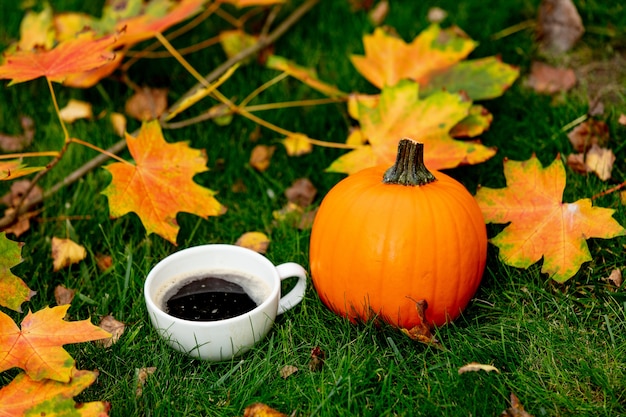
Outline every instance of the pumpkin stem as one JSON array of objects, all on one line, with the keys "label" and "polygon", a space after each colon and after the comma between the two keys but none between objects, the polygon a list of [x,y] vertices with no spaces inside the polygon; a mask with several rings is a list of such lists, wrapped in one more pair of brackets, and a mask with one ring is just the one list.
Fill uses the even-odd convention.
[{"label": "pumpkin stem", "polygon": [[396,184],[408,186],[420,186],[425,185],[436,180],[435,176],[428,170],[424,164],[424,144],[408,138],[404,138],[399,141],[397,157],[395,164],[386,171],[383,177],[384,184]]}]

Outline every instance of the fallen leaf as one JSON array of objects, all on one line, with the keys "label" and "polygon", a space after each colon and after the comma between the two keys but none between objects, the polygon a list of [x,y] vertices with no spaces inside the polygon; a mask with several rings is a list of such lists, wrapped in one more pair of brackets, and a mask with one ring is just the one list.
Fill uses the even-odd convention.
[{"label": "fallen leaf", "polygon": [[280,369],[279,373],[282,378],[285,379],[294,374],[299,370],[296,366],[290,365],[286,365]]},{"label": "fallen leaf", "polygon": [[621,113],[618,119],[618,123],[622,125],[626,126],[626,114]]},{"label": "fallen leaf", "polygon": [[95,382],[98,376],[98,371],[78,370],[74,368],[71,372],[71,378],[64,382],[60,382],[51,379],[35,380],[24,373],[20,373],[7,385],[0,389],[0,411],[3,416],[71,416],[88,417],[93,416],[106,417],[111,405],[107,402],[76,403],[73,398]]},{"label": "fallen leaf", "polygon": [[568,133],[568,138],[570,141],[576,152],[585,152],[594,145],[605,146],[609,140],[610,134],[608,125],[604,121],[593,119],[589,119],[578,125]]},{"label": "fallen leaf", "polygon": [[380,0],[368,13],[368,18],[371,23],[375,26],[379,26],[383,23],[389,12],[389,1],[385,0]]},{"label": "fallen leaf", "polygon": [[582,199],[572,203],[563,203],[562,199],[566,181],[565,169],[559,158],[546,168],[542,168],[541,162],[534,156],[527,161],[519,162],[506,160],[504,164],[504,173],[508,186],[502,189],[480,188],[475,197],[487,223],[510,223],[503,231],[489,241],[499,248],[499,257],[505,264],[520,268],[527,268],[543,257],[542,271],[558,282],[564,282],[576,274],[582,264],[592,259],[585,240],[593,237],[607,239],[626,234],[626,230],[612,217],[614,210],[605,208],[593,207],[590,199]]},{"label": "fallen leaf", "polygon": [[256,170],[261,172],[265,171],[269,167],[271,158],[276,148],[275,146],[260,145],[256,145],[253,149],[250,157],[249,164]]},{"label": "fallen leaf", "polygon": [[284,146],[289,156],[300,156],[312,152],[313,146],[309,139],[306,135],[297,133],[296,134],[290,135],[285,138],[281,142]]},{"label": "fallen leaf", "polygon": [[297,205],[303,208],[311,205],[317,193],[316,187],[312,184],[310,180],[306,178],[301,178],[295,180],[290,187],[285,190],[285,195],[288,201]]},{"label": "fallen leaf", "polygon": [[68,305],[72,302],[76,292],[77,291],[73,289],[69,289],[62,285],[57,285],[54,290],[54,294],[55,300],[57,305]]},{"label": "fallen leaf", "polygon": [[443,21],[447,17],[448,13],[444,10],[438,7],[430,7],[427,13],[427,18],[429,22],[434,23],[439,23]]},{"label": "fallen leaf", "polygon": [[419,84],[404,80],[392,87],[385,87],[379,96],[371,97],[356,96],[352,98],[356,103],[352,105],[351,115],[359,120],[363,136],[369,143],[341,156],[328,167],[327,171],[346,173],[350,174],[374,165],[393,165],[396,158],[398,141],[403,137],[411,137],[423,143],[426,150],[424,160],[427,167],[436,170],[455,167],[462,164],[474,164],[482,162],[492,157],[496,150],[472,141],[456,141],[450,135],[450,130],[469,115],[472,104],[459,95],[441,91],[433,94],[422,100],[418,98]]},{"label": "fallen leaf", "polygon": [[560,53],[565,52],[572,48],[581,37],[585,30],[580,16],[575,6],[571,0],[542,0],[539,7],[537,31],[539,42],[543,49]]},{"label": "fallen leaf", "polygon": [[52,240],[52,247],[53,269],[55,272],[81,261],[85,258],[87,254],[85,248],[69,239],[53,237]]},{"label": "fallen leaf", "polygon": [[40,12],[36,12],[32,10],[27,10],[20,24],[20,38],[17,49],[22,50],[29,50],[41,47],[49,50],[53,45],[55,40],[55,36],[53,24],[53,11],[49,3],[44,3]]},{"label": "fallen leaf", "polygon": [[61,347],[66,344],[86,342],[111,337],[109,333],[93,325],[88,319],[80,321],[68,322],[63,320],[70,305],[64,305],[51,308],[47,307],[34,313],[29,311],[21,323],[21,330],[9,316],[0,311],[0,372],[15,367],[23,369],[30,378],[36,381],[47,379],[63,382],[69,382],[74,368],[75,360]]},{"label": "fallen leaf", "polygon": [[142,368],[135,368],[136,389],[135,393],[136,397],[140,397],[142,395],[145,384],[148,377],[156,372],[157,367],[146,367]]},{"label": "fallen leaf", "polygon": [[468,372],[473,372],[482,371],[480,370],[487,372],[495,371],[496,373],[500,373],[500,371],[495,367],[491,365],[482,364],[475,362],[471,362],[467,364],[458,369],[458,374],[462,374]]},{"label": "fallen leaf", "polygon": [[476,47],[477,43],[467,37],[459,28],[455,27],[443,30],[436,24],[432,24],[423,31],[409,44],[403,40],[387,33],[381,28],[376,28],[373,34],[363,36],[363,42],[366,56],[353,55],[349,58],[358,72],[374,85],[380,89],[393,86],[402,80],[411,79],[425,85],[431,73],[452,66],[467,57],[472,50]]},{"label": "fallen leaf", "polygon": [[325,353],[318,345],[312,349],[310,354],[309,369],[311,371],[319,371],[323,367],[326,357]]},{"label": "fallen leaf", "polygon": [[[5,233],[0,233],[0,252],[2,255],[0,258],[0,305],[21,313],[21,304],[31,299],[36,293],[27,286],[22,279],[11,272],[11,268],[21,263],[23,260],[21,256],[21,250],[23,243],[13,241],[7,238]],[[0,341],[2,336],[0,334]]]},{"label": "fallen leaf", "polygon": [[22,129],[22,134],[16,135],[11,135],[0,133],[0,149],[4,152],[12,153],[21,151],[31,145],[34,138],[35,130],[34,126],[35,126],[33,119],[27,116],[20,116],[20,122]]},{"label": "fallen leaf", "polygon": [[[1,198],[1,202],[10,207],[5,211],[5,215],[14,215],[15,209],[21,202],[26,192],[30,191],[23,204],[30,204],[35,201],[41,201],[43,193],[41,187],[37,186],[31,188],[31,182],[28,180],[20,180],[14,182],[11,186],[10,192],[6,194]],[[41,211],[34,208],[35,209],[19,215],[17,221],[12,225],[4,229],[5,234],[12,233],[17,237],[30,229],[30,219],[38,215]]]},{"label": "fallen leaf", "polygon": [[428,307],[428,304],[426,300],[416,300],[415,304],[418,315],[420,319],[420,323],[410,329],[402,328],[399,330],[413,340],[438,348],[442,347],[439,341],[434,337],[433,330],[433,326],[426,318],[426,311]]},{"label": "fallen leaf", "polygon": [[100,271],[105,271],[112,267],[113,263],[113,259],[111,255],[98,254],[95,258],[96,259],[96,263]]},{"label": "fallen leaf", "polygon": [[473,138],[483,133],[490,128],[493,119],[493,115],[487,109],[480,105],[471,105],[468,116],[467,116],[455,125],[450,131],[450,136],[457,138]]},{"label": "fallen leaf", "polygon": [[207,159],[204,151],[190,148],[185,142],[169,143],[165,141],[160,127],[157,121],[151,121],[143,124],[137,137],[126,134],[127,146],[136,164],[117,162],[104,167],[112,174],[113,179],[102,193],[108,197],[111,217],[117,218],[133,211],[139,216],[148,234],[155,233],[175,245],[179,227],[175,217],[178,212],[187,212],[205,218],[222,214],[227,210],[214,197],[215,192],[194,182],[193,178],[196,174],[207,171]]},{"label": "fallen leaf", "polygon": [[601,148],[597,145],[593,145],[586,154],[585,163],[589,170],[590,171],[596,173],[601,180],[606,181],[611,178],[612,174],[613,165],[616,159],[614,154],[611,149],[605,148]]},{"label": "fallen leaf", "polygon": [[94,32],[84,32],[73,38],[60,43],[54,48],[50,50],[36,49],[27,51],[21,50],[4,57],[4,64],[0,66],[0,79],[11,79],[10,85],[35,79],[41,77],[46,77],[49,81],[62,82],[68,75],[85,71],[101,66],[110,61],[114,56],[108,51],[115,41],[115,37],[106,37],[94,39]]},{"label": "fallen leaf", "polygon": [[126,118],[123,114],[115,112],[113,112],[110,117],[114,132],[119,136],[123,137],[126,131],[126,127],[127,123]]},{"label": "fallen leaf", "polygon": [[106,348],[110,347],[118,341],[123,334],[125,330],[125,324],[115,319],[113,315],[107,315],[102,318],[99,324],[100,328],[110,333],[111,337],[102,339],[97,342],[103,347]]},{"label": "fallen leaf", "polygon": [[264,404],[260,403],[255,403],[245,408],[243,417],[288,417],[287,415],[280,412]]},{"label": "fallen leaf", "polygon": [[269,244],[270,244],[270,240],[268,236],[261,232],[247,232],[240,236],[236,241],[235,245],[247,248],[262,254],[266,254]]},{"label": "fallen leaf", "polygon": [[568,155],[566,161],[566,165],[568,166],[576,172],[581,174],[585,174],[589,172],[589,169],[585,162],[585,153],[578,153],[576,154],[572,154]]},{"label": "fallen leaf", "polygon": [[508,408],[501,413],[499,417],[533,417],[532,415],[525,411],[523,406],[520,402],[517,396],[513,393],[511,393],[510,398],[511,407]]},{"label": "fallen leaf", "polygon": [[577,81],[576,76],[573,70],[569,68],[557,68],[541,62],[535,61],[531,64],[530,74],[527,81],[527,85],[539,93],[550,94],[567,91],[574,87]]},{"label": "fallen leaf", "polygon": [[622,285],[623,281],[622,273],[620,269],[615,268],[611,271],[610,275],[607,278],[603,278],[607,281],[610,281],[614,285],[619,288]]},{"label": "fallen leaf", "polygon": [[93,117],[92,105],[90,103],[83,101],[74,99],[70,99],[66,106],[60,109],[60,118],[64,121],[68,123],[72,123],[79,119],[85,118],[89,119]]},{"label": "fallen leaf", "polygon": [[168,90],[164,88],[157,88],[143,87],[136,91],[127,101],[125,105],[125,110],[126,114],[140,121],[146,121],[156,119],[168,108],[167,99]]}]

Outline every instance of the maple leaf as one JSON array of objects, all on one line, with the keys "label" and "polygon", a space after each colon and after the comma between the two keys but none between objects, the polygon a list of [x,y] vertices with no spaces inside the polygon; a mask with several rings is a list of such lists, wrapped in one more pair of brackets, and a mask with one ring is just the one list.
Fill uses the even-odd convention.
[{"label": "maple leaf", "polygon": [[93,402],[77,404],[72,398],[94,383],[98,375],[98,371],[77,370],[73,368],[69,384],[47,379],[40,381],[33,380],[25,373],[18,374],[14,380],[0,390],[0,416],[51,416],[55,415],[90,416],[97,416],[102,417],[108,415],[109,404],[105,402]]},{"label": "maple leaf", "polygon": [[365,35],[363,39],[365,56],[353,55],[350,58],[354,66],[366,79],[379,88],[395,85],[399,81],[405,79],[411,79],[425,84],[433,71],[446,69],[467,57],[472,50],[476,47],[477,43],[468,38],[459,28],[454,27],[443,30],[436,24],[432,24],[423,31],[409,44],[399,38],[390,35],[380,28],[375,29],[373,35]]},{"label": "maple leaf", "polygon": [[543,258],[542,272],[547,274],[557,282],[563,282],[575,275],[583,263],[592,260],[586,241],[589,238],[611,238],[626,234],[626,230],[612,217],[614,210],[605,208],[593,207],[590,199],[582,199],[572,203],[562,203],[562,197],[566,182],[566,176],[563,164],[558,158],[546,168],[542,168],[541,162],[534,156],[525,162],[505,161],[504,172],[508,187],[501,189],[480,188],[475,196],[487,223],[511,223],[490,241],[500,249],[499,258],[508,265],[521,268],[526,268]]},{"label": "maple leaf", "polygon": [[84,32],[73,38],[60,43],[54,48],[50,50],[45,50],[41,48],[25,51],[18,51],[5,57],[5,62],[0,67],[0,79],[11,79],[10,85],[35,79],[41,77],[46,77],[49,81],[62,82],[68,75],[90,70],[106,64],[113,58],[110,49],[116,39],[111,36],[94,39],[94,32]]},{"label": "maple leaf", "polygon": [[19,158],[14,160],[0,161],[0,180],[11,180],[37,172],[46,168],[44,166],[32,167],[25,166]]},{"label": "maple leaf", "polygon": [[392,86],[404,79],[410,79],[422,84],[422,95],[427,96],[437,91],[462,92],[474,100],[490,99],[500,96],[515,80],[520,75],[517,68],[504,63],[498,57],[489,57],[462,62],[478,44],[457,27],[442,29],[436,24],[431,24],[410,43],[406,43],[401,39],[388,34],[382,28],[377,28],[373,35],[366,35],[363,39],[365,56],[353,55],[351,60],[356,69],[370,82],[381,89],[387,86]]},{"label": "maple leaf", "polygon": [[108,197],[111,217],[117,218],[133,211],[138,215],[148,233],[155,233],[174,244],[179,228],[176,219],[177,212],[188,212],[204,218],[225,213],[226,209],[214,197],[213,191],[198,184],[193,181],[194,175],[209,170],[206,166],[207,159],[204,151],[190,148],[186,142],[170,143],[165,142],[160,126],[156,120],[143,124],[137,137],[126,134],[128,149],[136,164],[117,162],[104,167],[112,174],[112,181],[102,193]]},{"label": "maple leaf", "polygon": [[63,319],[71,305],[64,305],[51,308],[47,307],[34,313],[29,311],[21,323],[21,330],[9,316],[0,311],[0,372],[15,367],[22,368],[31,379],[39,381],[45,378],[69,383],[75,360],[61,347],[66,344],[90,341],[111,337],[109,333],[92,324],[88,319],[74,322],[68,322]]},{"label": "maple leaf", "polygon": [[15,311],[21,312],[21,304],[29,300],[35,293],[24,283],[22,279],[13,274],[10,270],[13,267],[22,262],[21,253],[21,248],[23,244],[7,239],[5,232],[0,235],[0,252],[2,255],[0,258],[0,305],[11,309]]},{"label": "maple leaf", "polygon": [[459,122],[468,116],[471,106],[471,102],[464,100],[460,95],[443,92],[438,92],[421,101],[418,96],[419,84],[408,80],[403,80],[394,86],[384,88],[379,97],[356,98],[357,112],[353,115],[360,121],[363,138],[369,141],[367,145],[361,146],[335,160],[326,170],[336,172],[353,173],[361,169],[378,164],[392,165],[396,157],[398,141],[403,137],[412,137],[425,144],[428,151],[424,156],[425,162],[428,167],[436,170],[455,167],[461,164],[476,164],[484,161],[495,155],[495,150],[484,146],[476,142],[454,140],[450,135],[450,130]]}]

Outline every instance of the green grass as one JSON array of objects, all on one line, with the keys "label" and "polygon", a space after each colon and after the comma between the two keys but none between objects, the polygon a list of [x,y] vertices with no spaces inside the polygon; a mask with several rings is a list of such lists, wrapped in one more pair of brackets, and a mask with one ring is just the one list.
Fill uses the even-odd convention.
[{"label": "green grass", "polygon": [[[524,271],[505,266],[497,259],[497,250],[490,245],[487,269],[480,289],[460,319],[436,331],[442,350],[413,342],[393,328],[370,324],[352,325],[326,309],[311,286],[302,304],[279,318],[267,338],[242,357],[223,363],[206,363],[172,351],[150,326],[143,300],[142,283],[153,264],[178,249],[156,236],[147,236],[135,215],[109,220],[106,198],[99,193],[110,180],[101,168],[46,201],[41,218],[24,237],[23,262],[13,270],[39,294],[23,307],[34,311],[54,303],[53,290],[59,283],[78,291],[70,311],[71,319],[98,318],[110,313],[128,325],[119,343],[105,350],[91,343],[66,346],[80,369],[99,369],[99,380],[78,397],[79,401],[107,400],[112,404],[111,416],[240,416],[247,405],[261,401],[288,414],[316,416],[377,416],[408,415],[484,416],[497,415],[509,406],[509,396],[513,392],[534,416],[626,416],[626,293],[603,280],[613,268],[624,268],[626,239],[588,241],[593,258],[573,279],[561,285],[540,274],[540,263]],[[240,234],[256,229],[268,233],[272,240],[267,257],[275,263],[294,261],[308,266],[308,233],[274,221],[271,213],[285,205],[284,191],[297,178],[308,177],[320,191],[315,205],[342,176],[322,172],[342,151],[318,148],[311,154],[293,159],[279,146],[268,171],[260,174],[246,165],[253,144],[247,139],[256,126],[238,117],[225,128],[209,123],[164,133],[169,141],[189,140],[194,147],[207,149],[210,171],[197,177],[197,181],[218,192],[218,200],[230,208],[226,215],[205,221],[188,214],[178,215],[181,226],[178,248],[217,242],[233,243]],[[544,164],[573,151],[562,127],[585,113],[595,85],[588,78],[574,91],[556,99],[540,96],[524,87],[524,77],[537,53],[531,31],[524,31],[493,41],[492,34],[535,16],[538,1],[432,1],[450,13],[445,24],[456,24],[481,43],[471,57],[499,54],[505,62],[521,66],[522,78],[501,98],[483,103],[494,115],[494,124],[481,138],[485,144],[499,148],[497,156],[483,164],[449,171],[472,191],[479,185],[503,187],[502,159],[526,160],[535,152]],[[348,54],[363,52],[361,36],[374,30],[363,13],[351,13],[346,1],[322,1],[306,18],[277,42],[275,51],[303,65],[316,66],[320,77],[346,91],[375,91],[350,65]],[[19,113],[31,115],[37,123],[36,150],[58,148],[63,138],[44,81],[0,88],[0,132],[17,133]],[[616,29],[614,37],[590,29],[571,56],[587,62],[604,62],[626,47],[624,6],[589,0],[576,2],[587,27]],[[350,121],[342,104],[260,113],[266,120],[321,140],[344,142]],[[170,86],[172,102],[194,82],[173,60],[137,63],[130,75],[137,84]],[[625,128],[617,124],[617,115],[626,112],[624,78],[616,69],[615,90],[605,112],[617,158],[614,177],[616,183],[625,179]],[[97,110],[120,111],[130,92],[120,84],[105,80],[104,89],[72,90],[55,86],[61,103],[73,96],[93,102]],[[409,41],[426,26],[427,2],[394,2],[386,23]],[[52,272],[50,237],[70,236],[88,249],[86,261],[60,272]],[[276,74],[252,64],[242,68],[223,86],[224,95],[241,98]],[[78,122],[70,127],[73,135],[105,147],[116,141],[106,119]],[[569,171],[565,202],[591,196],[608,187],[594,176],[581,176]],[[258,103],[317,97],[295,80],[287,80],[263,94]],[[0,44],[2,48],[18,36],[19,2],[1,2]],[[42,183],[48,188],[96,153],[77,147]],[[188,58],[200,72],[208,72],[225,58],[214,50]],[[615,218],[624,226],[626,211],[615,194],[600,198],[595,204],[616,209]],[[458,374],[458,368],[472,361],[494,365],[502,372]],[[135,369],[156,366],[140,397],[136,397]],[[327,355],[323,368],[314,372],[308,369],[311,350],[318,345]],[[115,262],[110,270],[100,273],[93,257],[100,253],[110,254]],[[207,23],[177,46],[199,40],[211,29]],[[54,1],[55,9],[79,9],[81,1]],[[279,370],[289,364],[301,369],[287,379],[280,378]],[[276,135],[264,129],[259,143],[275,144]],[[246,193],[235,193],[230,187],[238,180],[247,185]],[[9,382],[17,371],[0,373],[0,386]],[[490,237],[503,227],[489,226]],[[81,216],[85,219],[64,220],[69,216]],[[10,313],[18,321],[24,315]]]}]

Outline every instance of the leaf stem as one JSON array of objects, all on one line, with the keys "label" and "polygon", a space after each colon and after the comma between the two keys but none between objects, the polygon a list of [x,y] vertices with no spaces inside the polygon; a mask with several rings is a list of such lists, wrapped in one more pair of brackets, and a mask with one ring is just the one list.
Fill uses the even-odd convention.
[{"label": "leaf stem", "polygon": [[70,136],[69,135],[68,131],[64,122],[61,116],[60,109],[58,105],[58,104],[52,83],[48,77],[46,77],[46,79],[51,95],[54,107],[63,131],[64,135],[65,142],[69,141]]},{"label": "leaf stem", "polygon": [[0,160],[7,159],[17,158],[34,157],[50,156],[54,157],[58,156],[59,152],[57,151],[43,151],[39,152],[19,153],[17,153],[0,155]]},{"label": "leaf stem", "polygon": [[120,157],[115,154],[101,148],[97,146],[77,138],[70,138],[70,142],[79,144],[81,145],[97,151],[109,157],[118,161],[129,165],[134,166],[133,164],[126,160]]}]

